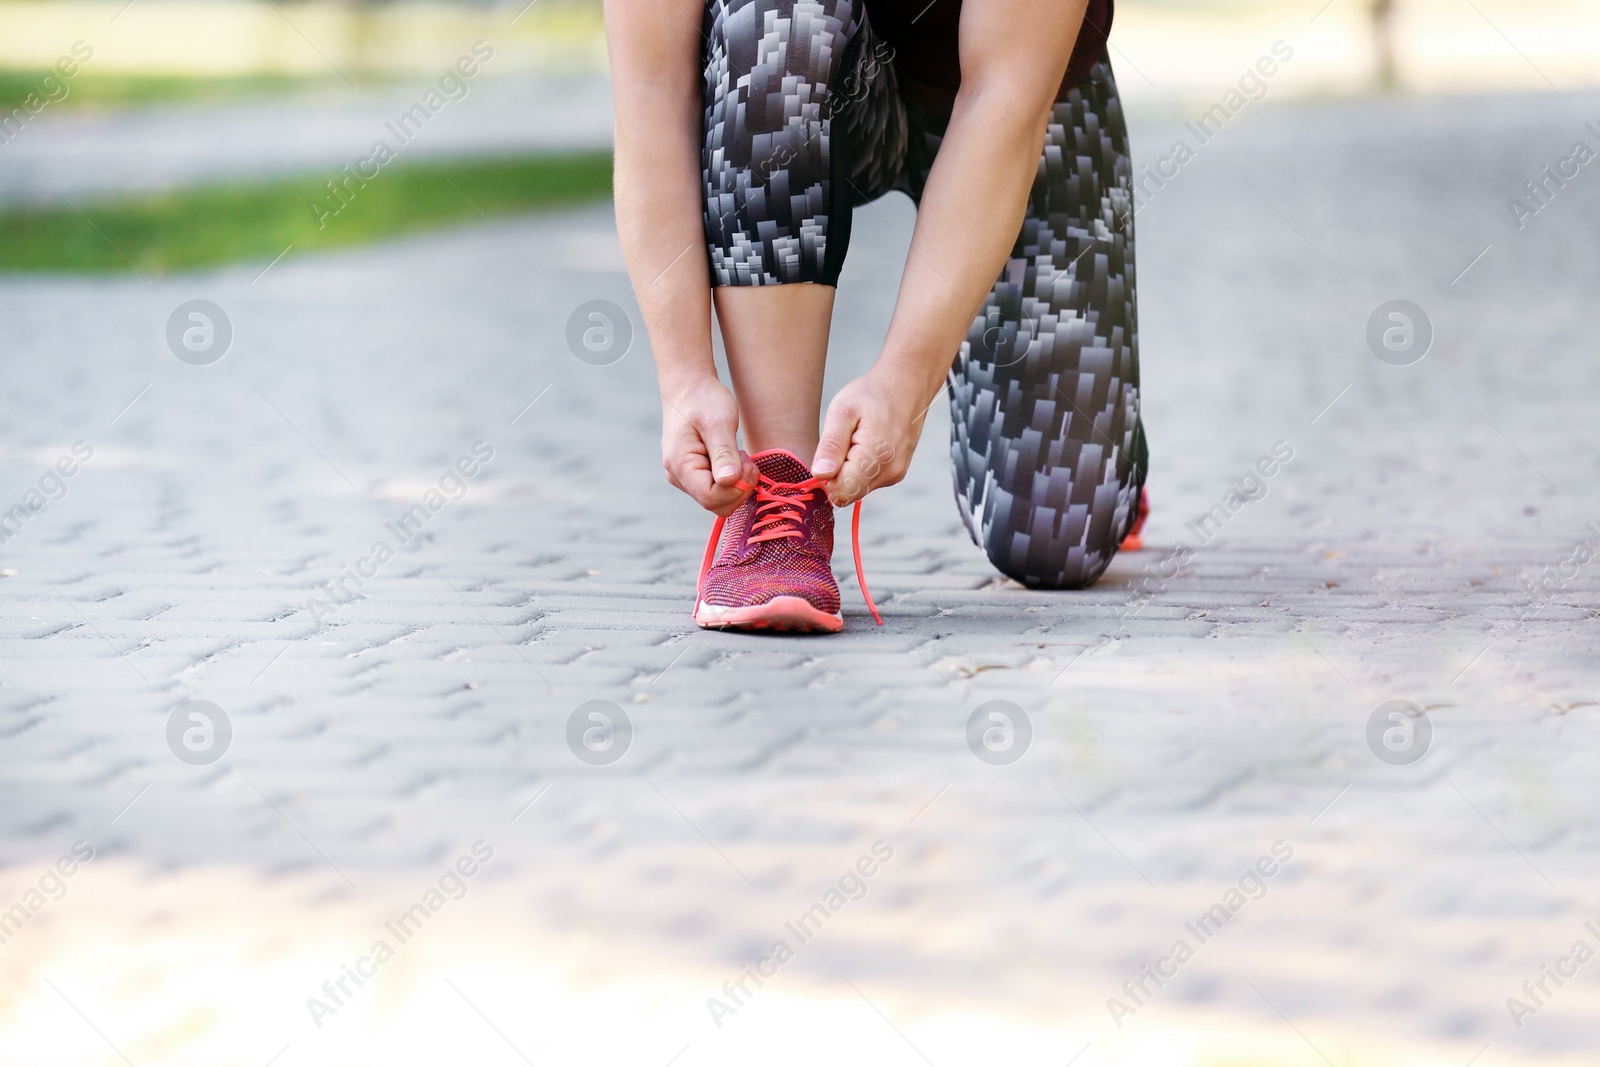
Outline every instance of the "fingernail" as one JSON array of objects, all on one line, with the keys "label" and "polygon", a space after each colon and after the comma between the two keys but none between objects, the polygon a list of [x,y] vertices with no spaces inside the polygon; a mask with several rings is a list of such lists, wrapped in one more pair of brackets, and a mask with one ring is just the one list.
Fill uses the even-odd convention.
[{"label": "fingernail", "polygon": [[715,469],[715,477],[721,479],[733,476],[738,473],[739,468],[734,465],[726,465]]},{"label": "fingernail", "polygon": [[813,468],[813,473],[818,475],[834,473],[837,466],[835,462],[829,459],[822,459],[816,461]]}]

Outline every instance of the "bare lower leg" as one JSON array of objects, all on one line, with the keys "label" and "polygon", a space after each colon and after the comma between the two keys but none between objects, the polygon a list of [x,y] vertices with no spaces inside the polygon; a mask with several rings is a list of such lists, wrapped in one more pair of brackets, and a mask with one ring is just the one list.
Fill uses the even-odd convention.
[{"label": "bare lower leg", "polygon": [[786,448],[808,463],[818,444],[824,371],[835,288],[818,284],[803,283],[773,286],[719,287],[714,291],[717,315],[720,324],[747,449],[753,453],[773,448]]}]

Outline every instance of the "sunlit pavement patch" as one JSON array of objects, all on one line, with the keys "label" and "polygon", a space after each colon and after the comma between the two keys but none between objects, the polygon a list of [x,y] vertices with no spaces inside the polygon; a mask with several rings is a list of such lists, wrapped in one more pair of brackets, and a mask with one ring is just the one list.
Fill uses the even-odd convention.
[{"label": "sunlit pavement patch", "polygon": [[[1059,1011],[949,1002],[936,996],[891,993],[867,966],[850,974],[790,967],[719,1032],[707,1022],[701,1001],[724,973],[680,958],[677,963],[588,926],[557,933],[518,921],[516,901],[533,886],[516,879],[482,880],[397,953],[338,1014],[313,1027],[302,1003],[340,963],[354,961],[384,916],[403,910],[420,887],[415,875],[360,873],[371,893],[341,893],[321,875],[262,879],[239,870],[212,867],[160,873],[121,860],[98,861],[78,874],[56,917],[5,947],[6,993],[0,1000],[0,1060],[10,1063],[70,1062],[88,1067],[122,1062],[107,1042],[133,1062],[178,1067],[257,1067],[283,1052],[279,1063],[352,1067],[517,1062],[516,1052],[536,1063],[666,1063],[681,1050],[692,1064],[861,1065],[908,1062],[907,1041],[941,1067],[1068,1062],[1095,1067],[1180,1067],[1229,1064],[1326,1067],[1316,1049],[1341,1066],[1465,1063],[1482,1045],[1452,1040],[1429,1047],[1345,1031],[1302,1015],[1299,1036],[1270,1011],[1235,1013],[1198,1004],[1164,1005],[1117,1035],[1100,1024],[1094,999],[1074,1000],[1075,986],[1059,987]],[[1583,1059],[1524,1055],[1508,1045],[1495,1047],[1495,1064],[1578,1065]],[[27,865],[0,872],[0,886],[13,886],[37,873]],[[1593,1010],[1594,995],[1573,988],[1573,1011]]]}]

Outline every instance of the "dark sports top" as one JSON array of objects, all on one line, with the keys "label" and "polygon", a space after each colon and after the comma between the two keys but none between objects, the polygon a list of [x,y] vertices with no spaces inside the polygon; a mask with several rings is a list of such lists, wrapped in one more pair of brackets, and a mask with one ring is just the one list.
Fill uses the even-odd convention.
[{"label": "dark sports top", "polygon": [[[962,0],[866,0],[866,10],[874,32],[894,50],[893,64],[905,97],[916,103],[947,111],[953,104],[960,81],[958,37]],[[1062,98],[1105,56],[1115,0],[1090,0],[1058,99]]]}]

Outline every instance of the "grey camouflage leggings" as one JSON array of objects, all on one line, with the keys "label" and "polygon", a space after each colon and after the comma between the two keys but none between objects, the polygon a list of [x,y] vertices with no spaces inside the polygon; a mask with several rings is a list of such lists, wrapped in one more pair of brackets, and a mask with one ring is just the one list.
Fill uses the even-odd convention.
[{"label": "grey camouflage leggings", "polygon": [[[1080,588],[1099,579],[1135,519],[1148,455],[1140,422],[1131,179],[1126,130],[1110,65],[1101,62],[1052,112],[1027,215],[1011,256],[955,356],[946,387],[952,415],[951,454],[957,503],[969,532],[1001,572],[1031,587]],[[919,201],[950,116],[902,100],[888,49],[874,37],[859,0],[708,0],[705,13],[703,170],[709,262],[713,285],[837,284],[849,240],[852,209],[896,189]]]}]

